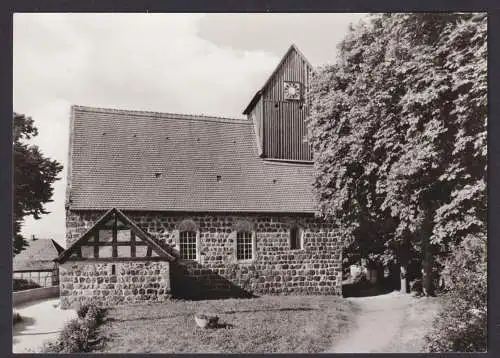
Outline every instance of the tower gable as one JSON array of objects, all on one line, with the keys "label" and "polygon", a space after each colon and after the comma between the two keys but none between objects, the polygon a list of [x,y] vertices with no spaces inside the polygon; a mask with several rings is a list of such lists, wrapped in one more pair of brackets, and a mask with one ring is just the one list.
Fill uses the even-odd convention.
[{"label": "tower gable", "polygon": [[260,91],[258,91],[244,112],[254,124],[260,155],[265,158],[272,159],[298,161],[308,161],[312,159],[311,152],[307,137],[306,119],[309,113],[309,107],[307,101],[307,94],[309,90],[309,85],[313,70],[312,66],[295,45],[292,45],[282,59]]}]

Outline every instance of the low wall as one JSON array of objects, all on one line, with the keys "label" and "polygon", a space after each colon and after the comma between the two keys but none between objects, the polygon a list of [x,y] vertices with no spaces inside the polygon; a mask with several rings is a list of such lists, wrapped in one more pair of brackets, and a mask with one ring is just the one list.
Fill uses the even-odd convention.
[{"label": "low wall", "polygon": [[142,261],[102,262],[93,260],[79,261],[67,261],[59,266],[60,274],[60,305],[61,309],[75,308],[82,304],[94,301],[95,303],[104,307],[110,307],[121,304],[137,303],[146,301],[163,302],[171,297],[170,286],[169,262],[165,261],[150,262],[146,260]]},{"label": "low wall", "polygon": [[13,299],[12,304],[14,306],[30,302],[48,298],[52,298],[59,297],[59,286],[51,286],[49,287],[45,287],[13,292]]}]

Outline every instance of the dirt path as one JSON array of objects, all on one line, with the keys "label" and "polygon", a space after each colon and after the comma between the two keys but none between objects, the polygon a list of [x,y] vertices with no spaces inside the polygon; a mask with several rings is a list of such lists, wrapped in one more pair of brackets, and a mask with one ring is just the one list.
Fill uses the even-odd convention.
[{"label": "dirt path", "polygon": [[14,311],[19,313],[23,317],[23,321],[13,326],[13,353],[37,352],[38,350],[46,340],[51,340],[56,338],[63,327],[66,321],[76,317],[76,311],[71,309],[65,310],[58,309],[59,299],[55,298],[28,303],[15,307]]},{"label": "dirt path", "polygon": [[423,352],[424,337],[431,325],[434,317],[439,309],[438,298],[416,298],[406,294],[401,294],[395,291],[389,294],[369,297],[348,298],[358,306],[360,310],[357,322],[357,328],[327,352],[334,353],[385,353],[389,352],[412,353]]}]

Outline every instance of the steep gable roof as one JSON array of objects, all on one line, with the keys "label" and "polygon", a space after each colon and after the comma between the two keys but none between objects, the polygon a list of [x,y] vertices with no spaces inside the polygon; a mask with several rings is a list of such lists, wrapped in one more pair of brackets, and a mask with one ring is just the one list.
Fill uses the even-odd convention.
[{"label": "steep gable roof", "polygon": [[64,249],[58,243],[51,239],[37,239],[35,240],[29,241],[29,246],[27,247],[13,258],[13,271],[45,270],[50,270],[54,268],[54,260]]},{"label": "steep gable roof", "polygon": [[261,96],[264,90],[271,81],[276,74],[284,63],[288,56],[294,51],[299,55],[310,68],[314,68],[307,59],[298,48],[295,44],[292,44],[284,55],[275,69],[263,85],[260,90],[258,90],[252,99],[243,112],[243,114],[249,114]]},{"label": "steep gable roof", "polygon": [[109,210],[97,220],[95,224],[89,229],[69,247],[61,253],[55,260],[60,263],[64,263],[75,251],[75,249],[79,247],[84,243],[89,240],[92,235],[98,230],[108,221],[116,217],[119,220],[138,236],[138,238],[143,241],[160,256],[170,261],[175,260],[175,256],[166,250],[169,250],[158,243],[124,214],[119,209],[114,208]]},{"label": "steep gable roof", "polygon": [[312,190],[312,169],[310,165],[270,162],[259,158],[255,138],[254,127],[251,121],[225,118],[72,106],[67,205],[70,210],[104,210],[114,207],[124,210],[211,212],[291,212],[314,213]]}]

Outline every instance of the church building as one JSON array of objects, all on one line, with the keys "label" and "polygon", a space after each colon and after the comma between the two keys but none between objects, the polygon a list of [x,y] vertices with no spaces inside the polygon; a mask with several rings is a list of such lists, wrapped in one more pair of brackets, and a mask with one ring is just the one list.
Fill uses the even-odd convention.
[{"label": "church building", "polygon": [[61,306],[66,309],[91,300],[107,306],[148,301],[159,302],[174,298],[192,299],[270,295],[341,295],[341,242],[338,230],[330,223],[315,216],[315,205],[312,190],[313,160],[307,137],[306,119],[310,110],[306,96],[314,69],[296,46],[292,45],[269,78],[244,109],[245,119],[75,106],[71,109],[68,175],[66,201],[66,225],[67,249],[58,256]]}]

